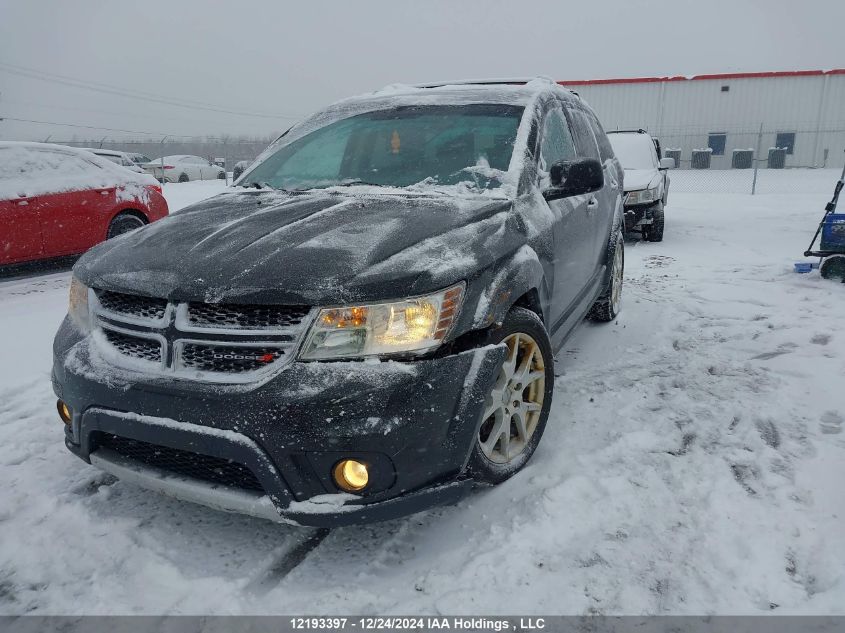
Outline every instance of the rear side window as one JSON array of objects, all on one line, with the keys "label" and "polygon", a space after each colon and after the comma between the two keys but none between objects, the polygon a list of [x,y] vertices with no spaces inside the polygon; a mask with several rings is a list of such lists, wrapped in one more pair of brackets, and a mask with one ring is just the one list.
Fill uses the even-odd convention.
[{"label": "rear side window", "polygon": [[579,110],[569,109],[567,111],[578,154],[581,158],[593,158],[599,160],[601,159],[596,139],[589,119],[585,113]]},{"label": "rear side window", "polygon": [[540,150],[540,164],[541,176],[545,179],[550,168],[553,164],[562,160],[573,160],[576,156],[575,144],[568,125],[559,108],[549,111],[544,121]]},{"label": "rear side window", "polygon": [[597,143],[602,162],[613,159],[615,156],[613,149],[600,123],[594,115],[588,115],[588,119],[591,125],[592,130]]}]

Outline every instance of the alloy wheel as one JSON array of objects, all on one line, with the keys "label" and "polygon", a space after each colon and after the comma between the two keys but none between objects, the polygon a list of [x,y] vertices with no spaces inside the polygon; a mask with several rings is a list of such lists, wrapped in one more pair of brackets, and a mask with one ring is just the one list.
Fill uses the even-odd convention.
[{"label": "alloy wheel", "polygon": [[610,297],[612,309],[614,314],[619,312],[622,291],[624,270],[624,243],[621,238],[614,252],[613,268],[611,272],[611,295]]},{"label": "alloy wheel", "polygon": [[508,354],[501,368],[495,384],[485,400],[483,419],[478,436],[479,445],[484,455],[494,463],[505,464],[512,461],[524,452],[537,428],[545,395],[545,360],[541,349],[533,337],[527,334],[518,332],[510,335],[502,341],[508,347]]}]

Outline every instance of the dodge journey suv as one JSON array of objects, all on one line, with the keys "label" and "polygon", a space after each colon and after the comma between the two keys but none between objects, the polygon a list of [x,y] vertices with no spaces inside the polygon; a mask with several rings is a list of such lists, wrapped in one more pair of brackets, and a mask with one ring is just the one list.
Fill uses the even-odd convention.
[{"label": "dodge journey suv", "polygon": [[553,401],[553,355],[584,317],[610,322],[619,311],[624,264],[622,170],[595,115],[577,95],[547,80],[518,84],[472,84],[392,88],[337,103],[296,126],[271,145],[227,192],[186,208],[164,220],[106,242],[88,252],[74,267],[68,315],[55,338],[53,381],[69,450],[122,480],[222,510],[313,526],[329,526],[382,520],[456,500],[473,485],[500,483],[526,465],[541,439]]}]

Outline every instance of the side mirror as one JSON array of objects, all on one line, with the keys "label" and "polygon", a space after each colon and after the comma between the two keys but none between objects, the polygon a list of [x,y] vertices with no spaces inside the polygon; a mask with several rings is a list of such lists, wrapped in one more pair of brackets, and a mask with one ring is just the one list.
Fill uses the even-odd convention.
[{"label": "side mirror", "polygon": [[599,160],[590,158],[567,161],[559,161],[551,166],[550,173],[551,187],[542,193],[547,201],[594,192],[604,187],[603,167]]},{"label": "side mirror", "polygon": [[660,159],[659,165],[659,169],[663,170],[664,169],[674,169],[676,166],[674,158],[669,157]]}]

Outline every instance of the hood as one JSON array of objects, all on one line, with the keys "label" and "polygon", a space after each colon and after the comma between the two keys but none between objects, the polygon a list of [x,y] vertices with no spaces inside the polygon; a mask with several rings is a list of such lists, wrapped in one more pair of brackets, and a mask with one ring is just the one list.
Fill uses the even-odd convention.
[{"label": "hood", "polygon": [[655,168],[650,169],[624,169],[624,191],[626,192],[646,189],[657,186],[657,182],[661,173]]},{"label": "hood", "polygon": [[298,195],[264,190],[226,193],[187,208],[146,227],[100,244],[81,258],[73,270],[85,285],[117,291],[187,301],[324,305],[412,296],[447,287],[502,255],[497,245],[508,232],[505,225],[514,222],[510,199],[481,196],[366,194],[317,192]]}]

